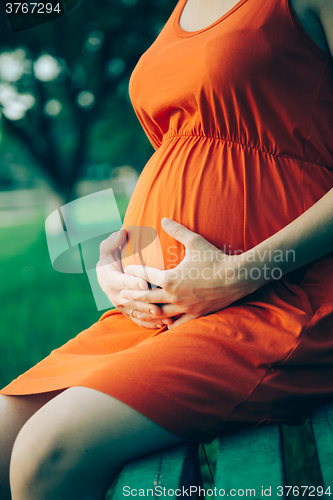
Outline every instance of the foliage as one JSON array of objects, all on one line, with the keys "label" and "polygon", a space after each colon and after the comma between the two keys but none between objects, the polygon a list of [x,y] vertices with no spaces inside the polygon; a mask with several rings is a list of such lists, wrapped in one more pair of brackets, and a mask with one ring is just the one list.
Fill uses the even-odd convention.
[{"label": "foliage", "polygon": [[28,151],[59,193],[67,200],[73,198],[73,187],[77,179],[86,173],[86,166],[92,159],[97,136],[104,153],[103,161],[113,165],[129,163],[140,171],[152,151],[131,108],[127,91],[129,77],[138,59],[154,40],[175,5],[169,0],[103,0],[93,1],[81,0],[77,7],[64,16],[39,26],[12,34],[6,13],[0,19],[0,104],[3,110],[3,121],[5,133],[14,135]]}]

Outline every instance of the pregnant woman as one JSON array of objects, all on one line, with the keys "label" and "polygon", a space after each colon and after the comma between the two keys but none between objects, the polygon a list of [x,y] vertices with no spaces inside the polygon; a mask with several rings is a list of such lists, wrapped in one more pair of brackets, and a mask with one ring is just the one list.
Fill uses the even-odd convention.
[{"label": "pregnant woman", "polygon": [[[333,63],[333,2],[319,0],[180,0],[157,40],[141,58],[131,78],[130,93],[137,114],[156,151],[143,170],[126,213],[124,228],[101,244],[101,259],[97,269],[101,286],[118,308],[107,312],[98,321],[3,389],[0,398],[0,498],[18,500],[101,499],[126,460],[189,440],[210,441],[218,435],[235,427],[253,427],[271,422],[300,425],[315,405],[333,396]],[[127,228],[130,242],[133,226],[153,228],[158,234],[163,260],[163,266],[154,245],[144,249],[145,270],[129,255],[125,240]],[[147,281],[160,285],[149,291]],[[121,246],[121,263],[117,258]]]}]

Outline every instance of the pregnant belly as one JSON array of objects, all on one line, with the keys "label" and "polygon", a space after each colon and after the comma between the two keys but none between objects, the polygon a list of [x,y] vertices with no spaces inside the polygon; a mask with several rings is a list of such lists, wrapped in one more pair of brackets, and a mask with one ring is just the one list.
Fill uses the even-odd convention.
[{"label": "pregnant belly", "polygon": [[291,222],[325,194],[333,185],[333,173],[322,167],[295,159],[272,155],[241,144],[200,136],[175,136],[165,140],[146,165],[139,179],[129,204],[123,224],[129,230],[129,246],[121,251],[124,265],[135,263],[165,269],[172,269],[184,258],[184,246],[166,233],[161,226],[161,218],[167,217],[181,223],[226,253],[240,253],[253,247]]},{"label": "pregnant belly", "polygon": [[[161,226],[161,218],[167,217],[181,223],[191,230],[202,235],[206,239],[219,248],[226,251],[243,250],[243,191],[242,172],[237,170],[237,165],[233,168],[227,168],[232,162],[232,151],[222,147],[216,140],[192,136],[177,136],[166,141],[155,153],[144,168],[130,201],[123,224],[129,230],[130,253],[134,254],[132,259],[127,257],[128,249],[123,250],[121,259],[126,259],[126,265],[133,262],[138,263],[143,258],[146,265],[163,269],[174,268],[184,256],[184,246],[168,235]],[[138,255],[138,248],[142,249],[142,256]],[[156,235],[158,241],[151,242]]]}]

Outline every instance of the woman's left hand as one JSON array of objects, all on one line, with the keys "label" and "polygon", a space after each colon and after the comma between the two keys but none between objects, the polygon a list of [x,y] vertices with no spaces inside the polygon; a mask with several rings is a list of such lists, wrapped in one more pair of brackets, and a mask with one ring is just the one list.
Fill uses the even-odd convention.
[{"label": "woman's left hand", "polygon": [[198,318],[225,308],[235,301],[256,290],[261,284],[245,278],[246,274],[242,255],[227,255],[198,234],[191,231],[184,226],[165,217],[162,221],[162,227],[167,233],[185,246],[185,257],[175,269],[165,271],[131,264],[124,269],[125,273],[144,279],[148,275],[151,283],[161,283],[160,287],[148,292],[143,296],[136,290],[125,290],[121,291],[121,297],[131,301],[127,306],[135,309],[135,299],[154,304],[159,304],[166,317],[178,317],[169,328],[170,329],[192,319]]}]

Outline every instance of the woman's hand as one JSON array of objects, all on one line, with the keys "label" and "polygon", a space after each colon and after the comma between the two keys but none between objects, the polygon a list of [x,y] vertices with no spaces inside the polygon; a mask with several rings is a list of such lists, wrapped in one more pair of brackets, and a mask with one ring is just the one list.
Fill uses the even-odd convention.
[{"label": "woman's hand", "polygon": [[124,272],[129,276],[137,278],[144,278],[146,271],[152,283],[162,281],[161,288],[157,288],[140,297],[139,293],[135,290],[124,290],[119,294],[122,298],[130,300],[129,305],[134,308],[137,300],[143,301],[149,304],[162,304],[161,309],[165,316],[173,316],[181,315],[169,328],[179,325],[185,322],[217,311],[222,309],[260,287],[263,283],[255,282],[251,280],[245,279],[246,275],[242,255],[227,255],[199,235],[191,231],[184,226],[165,217],[162,221],[162,226],[167,233],[185,246],[185,257],[178,266],[171,270],[163,271],[153,268],[143,268],[142,266],[132,265],[125,267]]},{"label": "woman's hand", "polygon": [[[148,328],[159,328],[166,324],[171,325],[173,321],[167,318],[163,315],[159,306],[151,304],[146,301],[142,302],[139,298],[148,291],[148,283],[144,278],[136,277],[122,273],[120,258],[120,248],[126,241],[126,232],[123,227],[118,233],[113,233],[105,240],[100,244],[100,259],[96,267],[98,280],[102,289],[116,308],[126,316],[133,320],[137,325]],[[129,303],[120,296],[120,292],[125,289],[137,292],[137,298],[134,309]],[[144,318],[140,317],[140,313],[144,313]],[[133,309],[132,315],[130,310]]]}]

